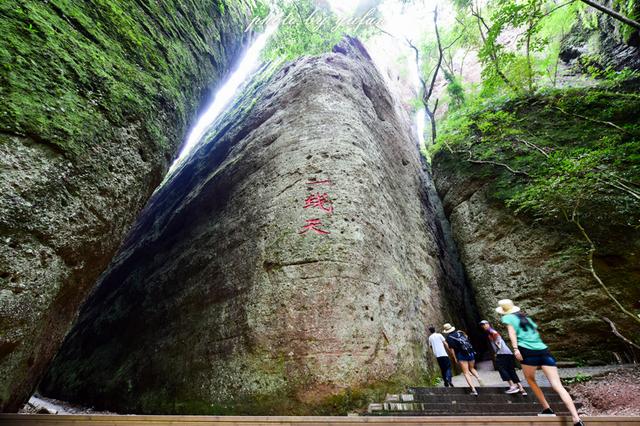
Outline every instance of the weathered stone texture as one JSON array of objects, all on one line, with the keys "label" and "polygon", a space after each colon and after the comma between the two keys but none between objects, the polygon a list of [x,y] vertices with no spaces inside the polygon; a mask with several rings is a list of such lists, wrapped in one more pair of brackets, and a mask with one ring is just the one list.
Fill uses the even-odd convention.
[{"label": "weathered stone texture", "polygon": [[[603,315],[610,318],[632,338],[637,326],[617,308],[586,269],[585,248],[580,246],[580,238],[567,227],[540,223],[515,214],[501,202],[491,196],[491,182],[477,165],[472,171],[445,152],[440,152],[433,161],[434,181],[444,204],[468,279],[475,293],[480,314],[494,323],[499,323],[499,316],[494,310],[499,299],[511,298],[534,318],[540,326],[544,340],[561,360],[572,360],[614,362],[619,359],[613,353],[623,356],[629,348],[610,332],[610,327],[602,319]],[[628,306],[633,306],[633,301],[640,300],[640,235],[627,231],[626,235],[609,228],[610,239],[607,243],[600,239],[595,260],[596,269],[613,293]]]},{"label": "weathered stone texture", "polygon": [[[423,382],[434,375],[425,361],[425,326],[443,323],[443,311],[449,308],[440,285],[447,279],[439,263],[433,208],[426,195],[427,176],[422,170],[409,119],[390,94],[358,40],[348,40],[335,48],[334,53],[301,59],[284,67],[266,83],[258,82],[219,123],[218,129],[153,197],[118,256],[88,302],[41,387],[45,394],[123,412],[286,414],[318,412],[342,412],[372,389]],[[304,206],[308,195],[327,192],[334,213]],[[328,234],[300,233],[307,219],[319,218]],[[313,181],[331,180],[331,184],[308,184]]]},{"label": "weathered stone texture", "polygon": [[[573,27],[562,43],[560,57],[566,63],[575,64],[576,59],[582,60],[587,64],[602,68],[610,67],[616,70],[629,69],[640,70],[640,32],[602,12],[590,9],[597,23],[594,28],[584,23],[583,19],[578,19]],[[633,3],[628,2],[606,0],[603,4],[631,17],[635,14],[628,13]],[[633,6],[636,17],[640,10],[640,3],[636,0]]]},{"label": "weathered stone texture", "polygon": [[245,1],[153,2],[122,1],[75,2],[53,1],[3,1],[0,5],[0,281],[0,411],[16,411],[29,396],[68,331],[83,299],[113,256],[127,230],[163,176],[199,105],[241,50],[250,11]]}]

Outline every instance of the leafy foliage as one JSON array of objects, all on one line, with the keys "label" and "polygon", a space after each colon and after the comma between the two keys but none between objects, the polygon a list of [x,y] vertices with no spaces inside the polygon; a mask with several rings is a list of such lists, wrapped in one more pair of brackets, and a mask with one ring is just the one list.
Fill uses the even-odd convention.
[{"label": "leafy foliage", "polygon": [[465,102],[465,93],[464,88],[459,78],[454,74],[444,69],[445,78],[447,82],[447,93],[449,97],[449,109],[454,110],[460,108]]},{"label": "leafy foliage", "polygon": [[[583,68],[606,83],[599,89],[554,90],[558,80],[560,43],[579,18],[584,23],[594,15],[585,12],[582,3],[545,0],[490,0],[483,8],[474,0],[454,0],[458,10],[458,30],[468,34],[460,46],[476,46],[482,65],[482,90],[478,93],[460,93],[460,82],[448,77],[451,111],[445,120],[441,139],[432,152],[437,152],[445,147],[460,161],[475,169],[474,173],[493,179],[493,196],[518,212],[529,214],[540,220],[564,221],[574,213],[593,226],[640,227],[640,124],[634,111],[640,110],[640,99],[636,93],[614,91],[621,82],[638,76],[635,71],[598,67],[599,60],[586,55],[581,59]],[[479,171],[474,163],[483,165]]]},{"label": "leafy foliage", "polygon": [[[640,94],[597,89],[585,90],[554,91],[544,94],[507,101],[488,103],[478,102],[467,110],[451,114],[445,125],[438,149],[445,148],[463,162],[470,159],[491,162],[480,175],[494,180],[492,192],[495,197],[520,212],[528,214],[540,220],[557,222],[567,219],[565,215],[578,214],[584,222],[595,228],[606,226],[640,227],[640,124],[634,111],[640,110]],[[521,174],[514,173],[498,163],[508,166]]]},{"label": "leafy foliage", "polygon": [[317,6],[314,0],[299,0],[295,1],[281,0],[275,0],[268,8],[265,4],[259,11],[263,16],[280,17],[280,24],[276,33],[271,38],[262,56],[267,60],[292,60],[303,55],[317,55],[331,50],[333,46],[337,44],[345,34],[358,37],[365,38],[374,32],[368,19],[341,19],[328,8]]},{"label": "leafy foliage", "polygon": [[582,373],[577,373],[574,377],[564,378],[562,379],[562,383],[565,385],[571,385],[583,383],[590,381],[594,378],[590,375]]},{"label": "leafy foliage", "polygon": [[578,6],[571,2],[559,4],[551,0],[490,0],[484,8],[474,1],[459,2],[458,26],[464,31],[476,34],[476,42],[479,58],[483,65],[483,95],[486,97],[498,94],[505,90],[514,93],[533,92],[540,80],[549,75],[555,86],[560,42],[575,20]]}]

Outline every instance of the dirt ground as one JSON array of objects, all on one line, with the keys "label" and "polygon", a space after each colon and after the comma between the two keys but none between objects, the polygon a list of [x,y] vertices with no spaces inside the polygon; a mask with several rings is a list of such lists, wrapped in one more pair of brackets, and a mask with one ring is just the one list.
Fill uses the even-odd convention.
[{"label": "dirt ground", "polygon": [[571,394],[575,397],[575,401],[583,403],[583,407],[579,410],[587,415],[613,415],[636,416],[640,415],[640,367],[635,367],[609,372],[586,382],[568,386]]}]

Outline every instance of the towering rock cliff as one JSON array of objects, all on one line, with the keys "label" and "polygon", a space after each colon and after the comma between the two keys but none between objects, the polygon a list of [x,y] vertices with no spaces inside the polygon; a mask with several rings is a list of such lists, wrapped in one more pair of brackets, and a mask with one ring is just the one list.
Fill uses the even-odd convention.
[{"label": "towering rock cliff", "polygon": [[[556,191],[559,186],[571,184],[570,178],[586,176],[591,184],[586,189],[578,187],[573,191],[585,191],[580,206],[583,224],[595,244],[594,267],[611,293],[632,313],[640,314],[640,233],[638,229],[638,200],[619,188],[612,187],[595,173],[607,169],[609,179],[622,179],[633,188],[640,187],[640,135],[638,131],[640,99],[633,88],[628,91],[611,92],[599,89],[560,91],[516,100],[494,108],[486,108],[467,118],[471,131],[464,149],[457,145],[439,152],[433,160],[434,180],[452,229],[469,281],[475,292],[480,314],[497,322],[498,317],[494,310],[499,299],[511,298],[537,320],[545,340],[560,359],[587,362],[605,362],[628,361],[631,348],[613,334],[604,317],[614,321],[621,333],[637,341],[640,337],[637,322],[621,311],[589,272],[587,258],[588,246],[576,226],[558,211],[556,217],[541,217],[523,212],[517,213],[506,201],[536,179],[547,179],[549,191]],[[563,156],[566,150],[575,150],[575,158]],[[461,125],[456,131],[465,132]]]},{"label": "towering rock cliff", "polygon": [[0,411],[14,411],[27,399],[60,344],[86,294],[108,264],[128,228],[164,174],[199,105],[241,51],[250,12],[247,1],[149,2],[104,0],[82,2],[9,0],[0,2],[0,238]]},{"label": "towering rock cliff", "polygon": [[390,95],[361,43],[349,38],[327,55],[302,58],[287,65],[267,81],[255,80],[187,162],[154,195],[115,260],[88,301],[41,387],[44,394],[121,412],[281,414],[343,412],[369,392],[410,383],[423,383],[434,375],[426,361],[426,326],[457,317],[464,307],[450,305],[441,287],[453,285],[441,266],[434,210],[426,192],[431,179],[423,172],[408,116]]}]

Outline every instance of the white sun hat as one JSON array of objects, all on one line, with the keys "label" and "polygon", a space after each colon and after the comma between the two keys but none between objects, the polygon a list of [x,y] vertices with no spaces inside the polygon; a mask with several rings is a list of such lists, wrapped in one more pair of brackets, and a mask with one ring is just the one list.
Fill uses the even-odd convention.
[{"label": "white sun hat", "polygon": [[498,302],[499,306],[495,309],[497,313],[502,314],[500,315],[505,315],[518,312],[521,311],[519,307],[514,305],[513,301],[509,299],[503,299]]},{"label": "white sun hat", "polygon": [[454,331],[455,331],[455,327],[454,327],[449,323],[445,323],[443,327],[443,332],[448,334]]}]

